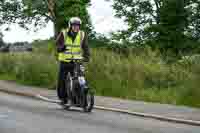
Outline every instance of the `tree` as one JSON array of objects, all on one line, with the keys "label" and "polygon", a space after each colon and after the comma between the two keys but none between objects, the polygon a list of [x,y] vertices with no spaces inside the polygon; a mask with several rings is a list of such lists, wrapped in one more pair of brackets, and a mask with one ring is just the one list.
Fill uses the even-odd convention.
[{"label": "tree", "polygon": [[119,39],[127,40],[141,45],[144,44],[149,44],[154,47],[157,47],[166,49],[170,48],[175,49],[175,51],[183,49],[188,46],[184,45],[186,41],[189,37],[194,39],[200,37],[200,25],[199,27],[200,21],[200,2],[197,0],[138,0],[114,0],[113,8],[116,10],[116,17],[123,18],[125,22],[128,26],[128,29],[119,31],[116,35]]},{"label": "tree", "polygon": [[28,29],[30,24],[34,23],[34,25],[36,29],[41,28],[41,27],[46,25],[48,21],[53,21],[54,25],[55,34],[61,29],[66,22],[66,18],[69,18],[73,16],[78,16],[83,20],[83,24],[86,26],[82,27],[90,33],[92,30],[92,28],[89,15],[86,8],[90,5],[90,0],[1,0],[0,3],[0,25],[5,24],[17,23],[18,24],[22,27]]},{"label": "tree", "polygon": [[186,35],[196,40],[198,40],[200,37],[200,1],[198,0],[188,0],[186,1],[186,5],[185,7],[188,11],[190,15],[188,17],[189,22],[187,26],[186,33]]},{"label": "tree", "polygon": [[0,47],[4,46],[3,35],[0,31]]},{"label": "tree", "polygon": [[178,51],[185,48],[184,43],[186,36],[185,38],[184,32],[188,22],[187,23],[187,18],[188,12],[184,9],[185,5],[184,0],[167,0],[163,1],[163,4],[160,9],[160,14],[159,18],[160,20],[159,24],[155,25],[153,30],[151,31],[157,34],[156,38],[155,38],[157,42],[161,42],[159,44],[161,45],[160,48],[165,49],[165,50],[170,49],[176,53],[177,55],[178,53]]},{"label": "tree", "polygon": [[116,17],[123,18],[125,23],[128,25],[128,29],[127,30],[123,30],[119,32],[123,40],[125,40],[125,39],[134,41],[141,42],[141,40],[144,40],[144,36],[142,36],[143,33],[145,28],[152,26],[154,24],[159,24],[160,20],[160,13],[159,11],[162,4],[161,0],[155,0],[151,1],[145,0],[122,0],[114,0],[113,8],[116,10]]}]

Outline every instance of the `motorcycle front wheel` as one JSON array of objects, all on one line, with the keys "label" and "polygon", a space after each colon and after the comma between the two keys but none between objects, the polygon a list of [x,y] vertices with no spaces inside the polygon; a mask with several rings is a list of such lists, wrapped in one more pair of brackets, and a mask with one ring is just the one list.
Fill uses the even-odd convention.
[{"label": "motorcycle front wheel", "polygon": [[90,92],[90,88],[89,90],[85,92],[83,97],[84,103],[84,104],[83,108],[84,112],[91,112],[94,106],[94,94],[91,90]]}]

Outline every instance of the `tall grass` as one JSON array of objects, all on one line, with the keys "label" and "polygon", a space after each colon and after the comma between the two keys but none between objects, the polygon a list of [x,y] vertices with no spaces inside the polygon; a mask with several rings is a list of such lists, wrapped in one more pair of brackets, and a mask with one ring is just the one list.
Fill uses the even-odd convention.
[{"label": "tall grass", "polygon": [[15,80],[18,82],[29,85],[32,85],[44,87],[49,87],[49,88],[55,85],[57,73],[56,67],[57,67],[54,57],[46,54],[28,53],[14,53],[10,54],[0,54],[0,77],[3,78],[5,77],[10,80]]},{"label": "tall grass", "polygon": [[[92,61],[88,66],[87,77],[90,82],[91,86],[96,89],[97,94],[102,95],[118,97],[129,99],[143,100],[147,101],[164,103],[177,104],[183,104],[192,106],[196,106],[200,107],[200,99],[199,86],[197,79],[200,78],[196,71],[200,71],[200,68],[193,65],[186,67],[182,64],[175,63],[169,65],[164,62],[159,54],[150,50],[144,51],[139,54],[135,54],[133,53],[128,56],[124,56],[115,52],[110,51],[103,49],[94,49],[92,55]],[[194,71],[189,71],[192,69]]]},{"label": "tall grass", "polygon": [[[196,63],[189,63],[184,61],[171,64],[166,64],[161,57],[159,53],[148,49],[127,55],[121,54],[102,48],[92,49],[91,61],[86,66],[86,76],[90,86],[95,90],[97,95],[110,96],[123,98],[163,103],[178,104],[200,107],[200,84],[198,83],[200,79],[200,64]],[[22,53],[0,54],[0,78],[3,79],[15,80],[18,82],[25,84],[46,87],[51,88],[55,88],[57,78],[58,64],[55,59],[54,55],[50,55],[47,51],[36,50],[38,51],[31,53]]]}]

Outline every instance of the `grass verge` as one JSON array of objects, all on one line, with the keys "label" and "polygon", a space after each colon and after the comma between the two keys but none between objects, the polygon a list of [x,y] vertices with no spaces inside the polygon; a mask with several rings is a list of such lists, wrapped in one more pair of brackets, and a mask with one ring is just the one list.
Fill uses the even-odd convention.
[{"label": "grass verge", "polygon": [[[198,84],[200,77],[200,69],[199,64],[174,63],[169,65],[164,62],[161,58],[158,53],[149,50],[141,52],[140,54],[135,54],[133,53],[127,56],[108,50],[99,48],[97,49],[92,49],[91,61],[86,67],[86,76],[91,86],[95,91],[97,95],[117,97],[127,99],[141,100],[151,102],[155,102],[172,104],[179,105],[184,105],[196,107],[200,107],[200,84]],[[18,53],[0,54],[0,79],[9,80],[15,80],[19,83],[27,85],[31,85],[50,88],[55,88],[57,76],[58,64],[55,59],[55,57],[47,53],[35,52],[31,53]]]}]

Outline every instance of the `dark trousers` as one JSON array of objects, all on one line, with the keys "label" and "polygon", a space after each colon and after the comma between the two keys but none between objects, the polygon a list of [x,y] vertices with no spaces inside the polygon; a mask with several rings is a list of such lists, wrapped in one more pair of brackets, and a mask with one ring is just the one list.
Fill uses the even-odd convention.
[{"label": "dark trousers", "polygon": [[60,100],[64,100],[67,96],[67,90],[65,88],[65,79],[68,72],[71,72],[72,73],[74,69],[74,64],[72,63],[60,62],[59,67],[58,79],[57,86],[57,93],[58,97]]}]

